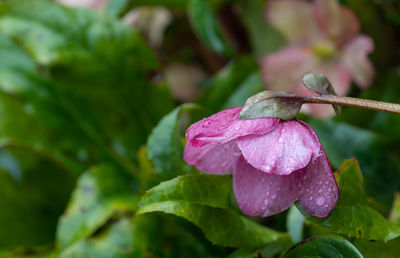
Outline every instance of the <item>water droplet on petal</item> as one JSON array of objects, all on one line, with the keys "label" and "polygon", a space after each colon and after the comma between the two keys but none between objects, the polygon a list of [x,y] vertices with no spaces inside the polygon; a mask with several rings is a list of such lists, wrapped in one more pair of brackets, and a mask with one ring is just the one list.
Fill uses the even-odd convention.
[{"label": "water droplet on petal", "polygon": [[210,120],[208,120],[204,122],[202,126],[202,127],[207,128],[210,126],[212,121]]},{"label": "water droplet on petal", "polygon": [[325,198],[321,196],[317,198],[316,201],[317,205],[321,206],[322,205],[325,203]]}]

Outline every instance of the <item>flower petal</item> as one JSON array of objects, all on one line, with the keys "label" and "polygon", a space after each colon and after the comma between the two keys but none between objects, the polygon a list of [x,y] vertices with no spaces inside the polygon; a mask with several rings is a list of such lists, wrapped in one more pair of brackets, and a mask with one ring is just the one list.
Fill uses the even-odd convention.
[{"label": "flower petal", "polygon": [[365,88],[369,86],[372,82],[376,73],[372,64],[368,58],[368,54],[372,52],[374,48],[374,44],[371,38],[362,35],[357,37],[345,46],[343,57],[344,59],[344,65],[350,70],[354,80],[361,88]]},{"label": "flower petal", "polygon": [[316,156],[320,152],[321,146],[316,135],[309,128],[305,123],[295,120],[289,121],[281,121],[272,131],[267,134],[261,135],[252,135],[240,137],[236,140],[241,151],[245,159],[254,167],[267,173],[278,175],[287,175],[295,171],[303,168],[307,166],[313,156]]},{"label": "flower petal", "polygon": [[283,176],[267,174],[254,168],[241,157],[238,160],[237,164],[234,169],[233,182],[234,192],[238,205],[243,213],[249,216],[258,216],[265,217],[284,211],[295,201],[300,190],[298,182],[305,171],[301,170],[291,174]]},{"label": "flower petal", "polygon": [[215,174],[229,174],[233,171],[233,167],[236,163],[238,157],[241,156],[240,150],[239,150],[235,141],[231,141],[222,145],[214,144],[210,144],[199,147],[195,147],[188,143],[185,147],[184,154],[184,159],[188,164],[193,165],[199,170],[206,173]]},{"label": "flower petal", "polygon": [[298,200],[301,206],[309,213],[314,216],[321,217],[327,216],[337,203],[339,192],[337,184],[325,153],[322,151],[321,155],[313,159],[312,160],[306,169],[306,174],[302,177],[301,190],[298,197]]},{"label": "flower petal", "polygon": [[200,147],[209,144],[222,144],[230,141],[240,136],[243,136],[251,134],[265,134],[272,130],[278,123],[279,119],[269,118],[246,120],[237,120],[237,119],[242,107],[240,106],[224,110],[200,121],[190,126],[187,131],[186,136],[188,143],[196,147]]},{"label": "flower petal", "polygon": [[317,26],[313,18],[312,13],[312,8],[311,4],[305,1],[287,0],[282,0],[276,1],[269,1],[267,5],[266,12],[266,18],[269,23],[278,30],[292,43],[300,43],[311,42],[315,40],[318,35]]},{"label": "flower petal", "polygon": [[335,42],[339,45],[353,37],[358,33],[359,29],[359,25],[358,20],[354,13],[350,9],[341,6],[337,0],[316,0],[313,5],[313,12],[314,16],[319,28],[326,38]]},{"label": "flower petal", "polygon": [[262,61],[262,74],[263,80],[267,88],[271,90],[280,90],[298,93],[303,88],[301,80],[303,74],[313,69],[316,63],[316,60],[311,51],[301,47],[292,46],[281,49],[277,52],[265,56]]}]

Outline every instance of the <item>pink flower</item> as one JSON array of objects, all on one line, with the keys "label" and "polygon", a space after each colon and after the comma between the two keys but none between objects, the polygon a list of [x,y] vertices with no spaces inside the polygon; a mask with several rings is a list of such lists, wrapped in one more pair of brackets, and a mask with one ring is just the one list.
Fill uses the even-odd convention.
[{"label": "pink flower", "polygon": [[[368,54],[373,51],[374,45],[372,39],[364,35],[359,35],[359,25],[357,17],[350,9],[339,5],[338,0],[316,0],[312,3],[300,0],[274,0],[267,3],[266,14],[267,21],[287,38],[289,45],[274,53],[265,56],[262,60],[262,70],[263,78],[267,89],[289,91],[303,95],[311,94],[301,85],[301,78],[304,73],[309,71],[326,75],[334,87],[338,95],[345,95],[348,91],[353,80],[360,88],[364,89],[370,85],[375,75],[374,67],[368,59]],[[312,113],[327,118],[332,112],[330,107],[326,105],[310,105]]]},{"label": "pink flower", "polygon": [[233,173],[233,187],[237,202],[243,213],[250,216],[259,216],[266,217],[283,211],[292,205],[294,201],[298,200],[301,206],[309,213],[315,216],[324,217],[332,210],[338,199],[338,188],[326,155],[317,136],[311,127],[299,120],[284,121],[276,118],[266,118],[247,120],[237,120],[242,107],[234,107],[220,112],[202,120],[190,126],[186,133],[187,142],[184,153],[184,160],[203,172],[213,174],[228,174]]}]

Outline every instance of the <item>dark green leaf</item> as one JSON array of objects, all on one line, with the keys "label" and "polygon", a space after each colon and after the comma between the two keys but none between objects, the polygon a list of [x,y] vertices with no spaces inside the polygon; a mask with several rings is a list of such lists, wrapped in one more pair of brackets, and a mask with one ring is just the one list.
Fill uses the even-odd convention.
[{"label": "dark green leaf", "polygon": [[366,258],[376,258],[380,257],[385,258],[398,258],[400,251],[400,238],[396,238],[386,243],[384,243],[380,241],[369,241],[361,239],[356,239],[353,243],[357,248],[363,255]]},{"label": "dark green leaf", "polygon": [[270,229],[262,226],[240,215],[235,211],[229,209],[230,205],[231,191],[231,180],[229,176],[201,175],[189,175],[177,178],[163,183],[147,192],[142,199],[138,214],[142,214],[152,212],[163,212],[180,216],[190,221],[200,227],[210,241],[217,245],[244,248],[258,248],[270,244],[280,242],[288,242],[288,235]]},{"label": "dark green leaf", "polygon": [[285,120],[289,120],[295,118],[301,107],[302,101],[297,95],[285,92],[264,91],[249,98],[244,105],[239,115],[239,119],[245,119],[268,118],[279,118]]},{"label": "dark green leaf", "polygon": [[253,52],[258,59],[261,59],[265,55],[269,53],[274,52],[278,50],[286,44],[286,39],[277,30],[270,26],[266,21],[264,16],[265,6],[265,0],[253,0],[251,1],[242,1],[243,6],[242,17],[247,28],[251,41]]},{"label": "dark green leaf", "polygon": [[60,219],[57,231],[57,241],[58,247],[62,250],[66,248],[75,242],[90,236],[109,219],[119,214],[132,213],[135,209],[138,199],[135,195],[134,184],[130,179],[123,176],[116,170],[109,166],[104,165],[93,168],[82,175],[79,180],[76,188],[73,193],[67,209],[64,214]]},{"label": "dark green leaf", "polygon": [[[257,65],[251,57],[245,57],[234,61],[230,63],[215,75],[207,85],[207,87],[202,95],[199,100],[199,103],[203,105],[209,111],[207,115],[218,112],[226,106],[233,102],[230,101],[233,92],[239,90],[240,85],[244,84],[246,80],[248,80],[252,73],[257,69]],[[242,102],[240,105],[244,104]]]},{"label": "dark green leaf", "polygon": [[361,258],[363,257],[361,253],[350,242],[343,238],[336,236],[324,236],[322,237],[314,237],[306,240],[298,244],[287,251],[282,257],[318,257],[322,258],[329,257],[336,257],[357,258]]},{"label": "dark green leaf", "polygon": [[345,123],[339,123],[331,121],[322,121],[314,119],[308,122],[314,129],[319,137],[331,163],[335,168],[339,167],[343,160],[355,157],[359,161],[365,180],[365,186],[367,194],[378,200],[384,208],[388,212],[391,206],[394,193],[399,186],[400,170],[398,159],[389,152],[382,138],[374,132],[356,127]]},{"label": "dark green leaf", "polygon": [[324,218],[316,218],[304,213],[308,219],[322,226],[327,227],[335,232],[356,238],[362,238],[370,240],[388,241],[400,236],[400,227],[392,223],[382,216],[379,212],[368,206],[367,197],[364,191],[362,174],[357,161],[353,158],[344,162],[337,172],[337,179],[340,192],[339,200],[337,204],[330,214]]},{"label": "dark green leaf", "polygon": [[182,143],[179,128],[179,117],[182,113],[198,107],[196,104],[185,104],[178,107],[164,117],[153,130],[148,139],[147,146],[147,153],[149,160],[154,164],[154,171],[160,178],[160,180],[166,180],[183,173],[182,168],[183,163],[182,154]]},{"label": "dark green leaf", "polygon": [[253,72],[246,78],[232,94],[227,100],[223,106],[223,110],[232,107],[239,106],[244,104],[248,98],[254,95],[263,90],[263,87],[260,74],[259,72]]},{"label": "dark green leaf", "polygon": [[232,50],[224,36],[223,36],[221,28],[209,4],[208,0],[189,0],[188,5],[188,15],[193,28],[201,40],[203,40],[207,46],[208,46],[213,50],[221,55],[228,56],[232,55]]},{"label": "dark green leaf", "polygon": [[[70,174],[52,160],[46,159],[35,153],[13,146],[8,146],[7,150],[3,149],[0,150],[0,157],[2,165],[0,172],[0,208],[2,212],[0,214],[0,250],[13,248],[21,246],[47,245],[53,243],[58,218],[62,213],[68,200],[69,195],[73,188],[74,179]],[[3,162],[7,159],[7,163]],[[8,166],[3,166],[8,163]]]}]

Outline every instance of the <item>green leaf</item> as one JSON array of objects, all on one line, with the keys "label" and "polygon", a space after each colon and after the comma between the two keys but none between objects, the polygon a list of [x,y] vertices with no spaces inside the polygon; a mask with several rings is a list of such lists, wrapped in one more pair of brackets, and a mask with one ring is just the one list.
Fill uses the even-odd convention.
[{"label": "green leaf", "polygon": [[299,96],[291,93],[276,91],[263,91],[247,99],[239,115],[239,119],[245,119],[268,118],[278,118],[286,120],[294,119],[299,111],[303,102]]},{"label": "green leaf", "polygon": [[189,19],[194,30],[201,40],[203,40],[205,44],[217,53],[226,56],[232,56],[232,50],[224,36],[223,36],[221,28],[209,4],[208,0],[189,0],[188,5],[188,13]]},{"label": "green leaf", "polygon": [[394,201],[391,212],[389,217],[392,222],[398,225],[400,225],[400,194],[398,191],[395,196]]},{"label": "green leaf", "polygon": [[231,96],[227,99],[222,109],[226,109],[232,107],[243,105],[243,103],[245,103],[247,99],[253,95],[254,95],[263,90],[263,85],[261,79],[260,73],[258,72],[253,72],[240,84],[236,90],[232,92]]},{"label": "green leaf", "polygon": [[140,242],[134,239],[135,227],[128,219],[123,219],[114,223],[107,229],[89,240],[83,240],[76,243],[59,254],[61,258],[76,257],[144,257],[145,255],[144,248],[137,247],[133,244]]},{"label": "green leaf", "polygon": [[247,56],[231,62],[227,65],[220,71],[216,74],[206,86],[207,87],[198,102],[203,106],[208,109],[209,113],[208,115],[219,111],[224,108],[225,105],[229,105],[229,103],[234,103],[230,101],[233,92],[237,91],[241,85],[243,85],[250,75],[257,69],[257,65],[253,59]]},{"label": "green leaf", "polygon": [[287,230],[291,237],[292,243],[296,243],[300,242],[303,238],[303,230],[305,217],[304,216],[296,207],[294,204],[289,210],[287,217],[287,221],[286,224]]},{"label": "green leaf", "polygon": [[336,175],[340,193],[338,202],[335,207],[327,217],[323,218],[319,218],[313,217],[304,212],[306,217],[313,222],[325,227],[329,228],[335,232],[355,238],[361,238],[369,240],[377,240],[385,242],[400,236],[400,227],[392,223],[382,216],[379,212],[368,206],[367,197],[364,191],[362,174],[358,163],[354,158],[343,162]]},{"label": "green leaf", "polygon": [[400,238],[396,238],[386,243],[384,243],[380,241],[369,241],[362,239],[357,239],[352,242],[363,255],[366,258],[375,258],[379,257],[386,258],[398,258],[398,256],[400,252]]},{"label": "green leaf", "polygon": [[247,28],[251,42],[253,52],[257,59],[261,59],[265,55],[269,53],[274,52],[278,50],[282,47],[286,45],[286,40],[284,36],[266,22],[264,15],[265,5],[265,0],[253,0],[251,1],[242,1],[243,9],[241,13],[244,23]]},{"label": "green leaf", "polygon": [[24,246],[47,245],[53,244],[58,218],[62,213],[68,200],[69,195],[73,188],[74,178],[58,164],[52,160],[46,159],[35,153],[18,148],[14,146],[10,146],[5,149],[0,149],[0,157],[2,166],[0,169],[0,211],[0,223],[1,227],[0,234],[0,250],[9,249]]},{"label": "green leaf", "polygon": [[106,10],[106,11],[109,15],[116,16],[120,15],[126,8],[129,2],[129,0],[111,0],[107,3]]},{"label": "green leaf", "polygon": [[75,242],[90,236],[112,217],[119,214],[130,213],[134,211],[137,204],[137,197],[135,197],[135,191],[133,182],[128,178],[122,175],[116,170],[109,166],[104,165],[95,167],[86,172],[80,177],[76,188],[73,193],[67,209],[60,219],[58,224],[57,235],[57,246],[62,250],[66,248]]},{"label": "green leaf", "polygon": [[208,239],[213,243],[217,245],[242,248],[258,248],[270,244],[281,242],[287,243],[289,238],[287,235],[262,226],[240,215],[235,211],[230,209],[231,187],[232,182],[229,176],[220,176],[199,174],[179,177],[163,183],[149,190],[143,197],[137,215],[152,212],[163,212],[176,215],[184,218],[190,221],[202,229]]},{"label": "green leaf", "polygon": [[304,241],[289,249],[282,257],[322,257],[336,257],[357,258],[361,258],[363,257],[361,253],[350,242],[343,238],[336,236],[324,236],[320,237],[313,237]]},{"label": "green leaf", "polygon": [[179,128],[179,118],[181,113],[195,109],[200,107],[194,104],[185,104],[176,108],[164,117],[153,130],[148,139],[147,144],[147,153],[149,160],[154,164],[154,173],[160,177],[160,181],[168,179],[183,173],[182,168],[183,162],[182,143]]},{"label": "green leaf", "polygon": [[344,123],[339,123],[332,121],[322,121],[314,119],[308,122],[313,127],[320,139],[322,144],[333,167],[338,168],[341,164],[343,160],[354,157],[359,161],[365,180],[365,186],[367,194],[378,200],[388,213],[392,204],[393,196],[396,190],[399,186],[400,168],[398,158],[389,152],[383,138],[371,131],[363,129]]},{"label": "green leaf", "polygon": [[[333,87],[327,77],[321,74],[311,73],[313,72],[306,72],[308,73],[304,74],[302,80],[304,85],[311,91],[316,93],[320,95],[336,95],[336,93]],[[334,109],[336,114],[339,114],[341,109],[339,105],[331,105]]]}]

